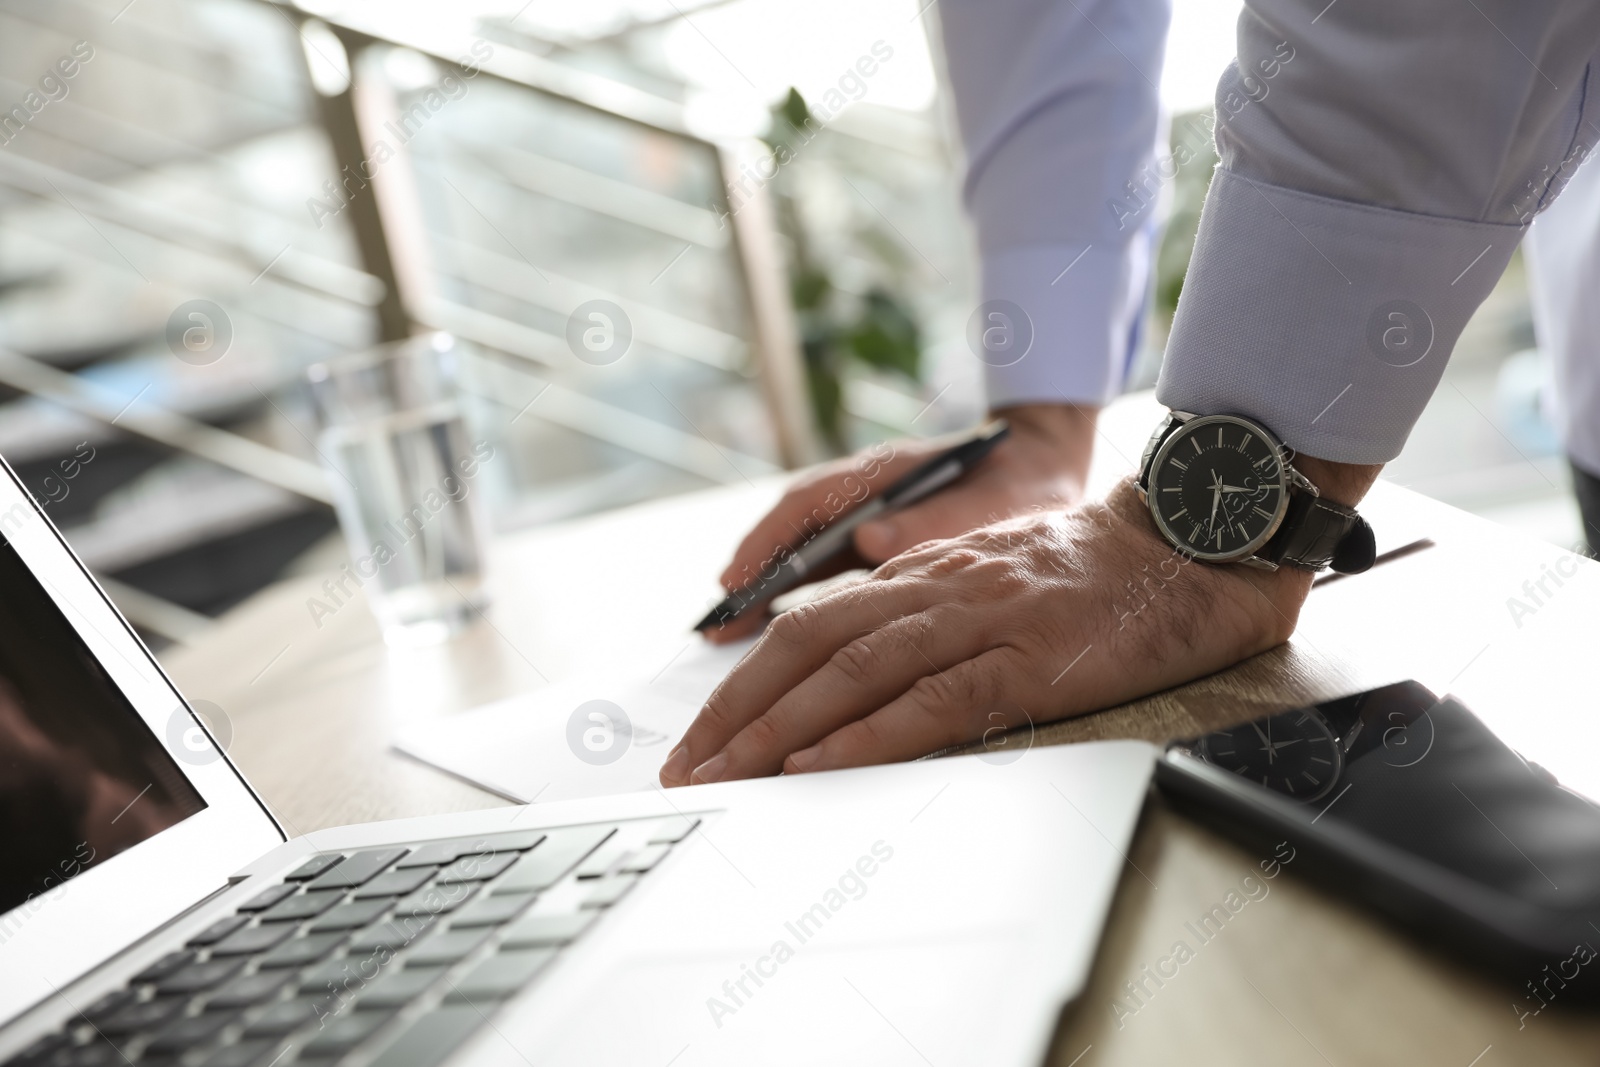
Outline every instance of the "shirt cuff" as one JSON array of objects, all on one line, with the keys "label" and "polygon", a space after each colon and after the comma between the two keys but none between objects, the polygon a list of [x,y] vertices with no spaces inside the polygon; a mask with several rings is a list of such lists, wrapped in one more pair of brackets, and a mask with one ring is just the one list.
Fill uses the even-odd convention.
[{"label": "shirt cuff", "polygon": [[1208,195],[1158,385],[1158,400],[1175,409],[1201,414],[1234,413],[1257,419],[1298,452],[1337,462],[1375,464],[1395,458],[1436,386],[1461,330],[1501,275],[1525,228],[1440,218],[1320,197],[1254,181],[1219,167]]},{"label": "shirt cuff", "polygon": [[1129,365],[1132,346],[1147,287],[1151,244],[1150,233],[1142,231],[1121,244],[1051,244],[1004,249],[982,256],[982,303],[968,322],[968,345],[984,365],[987,401],[991,409],[1026,403],[1071,403],[1102,406],[1121,392]]}]

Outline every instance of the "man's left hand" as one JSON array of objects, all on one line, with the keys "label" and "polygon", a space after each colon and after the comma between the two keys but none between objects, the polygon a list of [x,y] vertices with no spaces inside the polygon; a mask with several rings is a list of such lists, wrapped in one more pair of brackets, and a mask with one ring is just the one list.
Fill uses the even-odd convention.
[{"label": "man's left hand", "polygon": [[1107,707],[1214,672],[1288,639],[1312,576],[1293,569],[1272,573],[1192,562],[1161,540],[1130,479],[1118,485],[1106,502],[1035,513],[915,547],[880,566],[872,575],[777,617],[750,653],[716,689],[664,766],[660,778],[668,786],[775,774],[808,772],[914,758],[1009,728]]}]

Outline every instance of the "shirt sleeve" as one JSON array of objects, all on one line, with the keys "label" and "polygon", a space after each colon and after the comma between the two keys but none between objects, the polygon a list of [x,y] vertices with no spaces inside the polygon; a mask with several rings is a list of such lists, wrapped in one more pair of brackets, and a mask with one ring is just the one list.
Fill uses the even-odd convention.
[{"label": "shirt sleeve", "polygon": [[1592,61],[1600,39],[1600,6],[1589,0],[1354,3],[1349,0],[1248,0],[1239,21],[1237,59],[1222,75],[1216,95],[1216,139],[1221,161],[1209,191],[1157,391],[1163,404],[1198,413],[1233,412],[1257,418],[1297,451],[1338,462],[1379,463],[1395,458],[1437,384],[1461,329],[1496,283],[1532,217],[1551,202],[1600,136]]},{"label": "shirt sleeve", "polygon": [[[982,306],[973,314],[967,337],[984,366],[989,406],[1046,401],[1103,404],[1121,391],[1147,289],[1160,176],[1154,153],[1161,125],[1157,89],[1169,16],[1168,0],[945,0],[939,6],[944,49],[966,160],[963,198],[975,227],[980,257]],[[996,347],[984,342],[986,335],[1002,339]],[[985,333],[992,320],[1001,332]]]}]

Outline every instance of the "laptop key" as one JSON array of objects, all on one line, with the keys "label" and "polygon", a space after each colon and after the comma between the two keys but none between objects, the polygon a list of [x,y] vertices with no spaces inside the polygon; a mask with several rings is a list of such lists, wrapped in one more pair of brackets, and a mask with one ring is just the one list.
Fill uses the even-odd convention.
[{"label": "laptop key", "polygon": [[426,992],[444,972],[445,967],[414,967],[400,970],[390,969],[380,976],[360,993],[356,1002],[356,1011],[395,1009],[402,1007]]},{"label": "laptop key", "polygon": [[427,843],[420,846],[396,865],[400,869],[412,867],[445,865],[468,855],[527,851],[539,845],[546,835],[542,829],[507,833],[488,834]]},{"label": "laptop key", "polygon": [[277,903],[281,900],[297,891],[298,886],[290,881],[269,887],[239,906],[238,911],[248,913],[262,911]]},{"label": "laptop key", "polygon": [[432,917],[451,912],[472,898],[481,887],[475,883],[455,883],[448,885],[435,885],[426,887],[400,900],[395,906],[397,915],[402,916],[422,915]]},{"label": "laptop key", "polygon": [[243,968],[244,960],[224,959],[191,964],[156,983],[156,990],[159,995],[199,993],[220,985]]},{"label": "laptop key", "polygon": [[196,953],[189,950],[178,950],[165,955],[137,974],[131,979],[131,983],[145,983],[157,981],[189,964],[196,958]]},{"label": "laptop key", "polygon": [[288,923],[270,923],[237,930],[211,948],[212,959],[228,956],[252,955],[269,950],[294,934],[295,926]]},{"label": "laptop key", "polygon": [[272,1062],[267,1055],[270,1051],[274,1057],[278,1054],[279,1043],[265,1040],[239,1041],[241,1042],[224,1046],[199,1063],[199,1067],[250,1067],[262,1061]]},{"label": "laptop key", "polygon": [[675,816],[660,819],[651,831],[647,840],[649,844],[674,844],[681,841],[700,824],[701,819],[691,816]]},{"label": "laptop key", "polygon": [[147,1047],[146,1056],[151,1052],[160,1053],[181,1053],[209,1043],[228,1025],[233,1021],[233,1013],[219,1011],[178,1019],[160,1030]]},{"label": "laptop key", "polygon": [[383,873],[352,892],[352,899],[361,899],[398,896],[413,892],[429,880],[435,872],[432,866],[393,870]]},{"label": "laptop key", "polygon": [[584,908],[603,908],[615,904],[637,883],[639,875],[617,874],[591,884],[593,888],[580,904]]},{"label": "laptop key", "polygon": [[623,873],[642,873],[650,871],[663,859],[670,853],[670,845],[656,844],[647,846],[636,851],[627,858],[618,869]]},{"label": "laptop key", "polygon": [[308,883],[308,890],[328,888],[348,888],[364,884],[407,853],[406,848],[391,848],[366,850],[349,855],[342,863]]},{"label": "laptop key", "polygon": [[186,943],[191,947],[199,947],[214,944],[231,934],[249,921],[249,917],[245,915],[229,915],[213,923],[198,933]]},{"label": "laptop key", "polygon": [[69,1035],[62,1032],[52,1032],[35,1040],[6,1062],[5,1067],[36,1067],[43,1064],[54,1054],[72,1043]]},{"label": "laptop key", "polygon": [[608,842],[589,855],[577,868],[574,875],[577,879],[584,880],[599,878],[611,871],[628,852],[613,840]]},{"label": "laptop key", "polygon": [[565,945],[574,939],[597,919],[597,913],[591,910],[568,914],[542,915],[527,916],[511,926],[507,931],[502,948],[515,949]]},{"label": "laptop key", "polygon": [[513,919],[530,905],[536,898],[536,893],[483,896],[457,911],[448,922],[451,929],[499,925]]},{"label": "laptop key", "polygon": [[182,998],[164,998],[132,1004],[114,1013],[98,1024],[99,1031],[108,1036],[122,1035],[159,1028],[183,1013],[188,1003]]},{"label": "laptop key", "polygon": [[97,1025],[106,1017],[134,1002],[137,998],[137,991],[129,987],[110,992],[97,1000],[82,1012],[83,1018],[92,1024]]},{"label": "laptop key", "polygon": [[50,1067],[125,1067],[129,1058],[117,1045],[107,1040],[97,1038],[88,1044],[77,1046],[67,1046],[56,1051],[47,1062]]},{"label": "laptop key", "polygon": [[309,918],[320,914],[330,908],[343,897],[343,890],[325,890],[317,892],[308,892],[286,898],[262,913],[261,921],[265,923]]},{"label": "laptop key", "polygon": [[380,952],[396,952],[424,935],[435,921],[431,915],[400,916],[382,923],[374,924],[356,933],[349,942],[348,951],[352,955]]},{"label": "laptop key", "polygon": [[434,1067],[445,1059],[483,1023],[484,1017],[474,1006],[464,1004],[442,1006],[419,1018],[403,1031],[370,1063],[368,1067]]},{"label": "laptop key", "polygon": [[402,958],[407,966],[423,966],[452,964],[466,957],[488,938],[491,931],[484,929],[473,929],[440,933],[425,939],[414,947]]},{"label": "laptop key", "polygon": [[453,883],[486,881],[499,875],[521,858],[521,854],[508,852],[491,855],[472,855],[461,858],[442,870],[437,879],[437,884],[446,885]]},{"label": "laptop key", "polygon": [[272,997],[294,976],[290,971],[277,970],[259,972],[235,977],[209,998],[206,1004],[206,1010],[244,1008]]},{"label": "laptop key", "polygon": [[549,888],[616,831],[614,825],[564,827],[549,831],[547,839],[535,849],[523,856],[491,891],[496,894],[538,891]]},{"label": "laptop key", "polygon": [[350,930],[368,925],[389,909],[390,901],[386,899],[347,902],[327,912],[310,924],[308,928],[313,934],[334,930]]},{"label": "laptop key", "polygon": [[283,967],[299,967],[319,962],[345,938],[341,933],[324,933],[305,936],[287,941],[262,957],[258,965],[260,969],[271,969]]},{"label": "laptop key", "polygon": [[245,1026],[244,1034],[250,1037],[275,1036],[285,1035],[318,1020],[320,1016],[315,1001],[308,998],[297,998],[271,1004],[260,1016]]},{"label": "laptop key", "polygon": [[331,853],[311,857],[300,866],[285,876],[285,881],[292,882],[308,881],[324,873],[343,861],[345,857],[341,854]]},{"label": "laptop key", "polygon": [[389,1020],[393,1012],[372,1010],[342,1015],[329,1022],[302,1049],[299,1055],[301,1060],[322,1058],[341,1055],[367,1039]]},{"label": "laptop key", "polygon": [[554,948],[502,951],[482,962],[464,977],[453,982],[446,1000],[473,1003],[483,1000],[496,1000],[511,996],[530,982],[557,954]]},{"label": "laptop key", "polygon": [[371,971],[379,965],[378,961],[369,962],[354,955],[327,960],[301,974],[298,985],[298,992],[305,995],[327,993],[329,989],[357,991],[363,987],[364,981],[361,974],[362,970]]}]

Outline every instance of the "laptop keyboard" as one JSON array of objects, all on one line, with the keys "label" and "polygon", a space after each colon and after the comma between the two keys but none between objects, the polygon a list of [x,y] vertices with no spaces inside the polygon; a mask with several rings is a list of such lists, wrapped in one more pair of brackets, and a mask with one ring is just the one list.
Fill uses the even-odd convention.
[{"label": "laptop keyboard", "polygon": [[522,989],[694,830],[700,820],[692,815],[481,835],[397,847],[317,855],[138,974],[125,986],[82,1008],[75,1020],[14,1056],[4,1067],[283,1067],[291,1062],[326,1067],[348,1060],[370,1061],[370,1067],[433,1067],[487,1021],[497,1004]]}]

